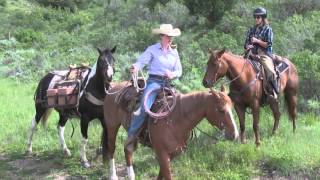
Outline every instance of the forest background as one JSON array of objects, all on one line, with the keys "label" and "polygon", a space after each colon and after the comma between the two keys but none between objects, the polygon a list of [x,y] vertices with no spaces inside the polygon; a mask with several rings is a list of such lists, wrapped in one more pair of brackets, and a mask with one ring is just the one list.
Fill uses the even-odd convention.
[{"label": "forest background", "polygon": [[320,90],[320,61],[320,0],[270,0],[266,1],[258,0],[247,0],[243,1],[233,0],[211,0],[207,1],[195,0],[97,0],[90,1],[82,0],[19,0],[15,1],[5,0],[0,0],[0,77],[8,77],[26,81],[37,81],[46,73],[54,69],[66,69],[69,64],[79,64],[84,61],[92,64],[96,61],[97,55],[96,47],[103,48],[117,46],[116,61],[116,75],[115,80],[128,80],[128,68],[145,48],[158,40],[158,37],[151,34],[151,29],[157,27],[162,23],[170,23],[182,30],[182,35],[174,40],[178,46],[183,66],[183,77],[175,83],[182,92],[186,92],[201,88],[201,80],[203,76],[208,58],[207,48],[226,48],[236,54],[243,54],[243,44],[246,32],[254,22],[252,14],[253,8],[261,6],[268,10],[268,18],[274,33],[274,53],[287,57],[295,63],[298,69],[301,82],[299,95],[303,97],[298,99],[303,102],[299,108],[304,111],[310,109],[315,110],[319,108]]}]

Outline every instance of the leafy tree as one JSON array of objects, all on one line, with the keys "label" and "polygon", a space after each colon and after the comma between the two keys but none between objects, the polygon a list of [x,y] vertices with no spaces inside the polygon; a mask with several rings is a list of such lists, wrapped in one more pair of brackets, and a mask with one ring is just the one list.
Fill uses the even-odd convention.
[{"label": "leafy tree", "polygon": [[[204,1],[202,0],[178,0],[180,1],[189,9],[190,13],[190,14],[198,16],[203,16],[207,18],[211,23],[211,24],[220,20],[225,12],[231,9],[236,1],[234,0],[208,0]],[[153,9],[156,5],[158,3],[165,5],[170,1],[168,0],[149,0],[148,4],[150,8],[152,8]]]},{"label": "leafy tree", "polygon": [[82,9],[86,7],[87,7],[90,2],[91,1],[83,0],[35,0],[40,4],[41,4],[45,6],[50,6],[54,8],[57,8],[68,9],[72,12],[75,12],[78,8]]}]

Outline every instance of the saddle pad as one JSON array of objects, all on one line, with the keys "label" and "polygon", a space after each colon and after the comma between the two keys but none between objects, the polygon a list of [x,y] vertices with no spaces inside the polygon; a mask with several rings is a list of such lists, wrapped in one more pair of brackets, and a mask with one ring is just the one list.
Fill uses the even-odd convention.
[{"label": "saddle pad", "polygon": [[281,74],[286,71],[289,67],[289,65],[285,62],[284,61],[280,62],[280,63],[276,65],[276,69],[278,70],[279,74]]},{"label": "saddle pad", "polygon": [[257,61],[249,59],[248,58],[248,62],[251,64],[255,71],[257,73],[261,71],[261,63]]}]

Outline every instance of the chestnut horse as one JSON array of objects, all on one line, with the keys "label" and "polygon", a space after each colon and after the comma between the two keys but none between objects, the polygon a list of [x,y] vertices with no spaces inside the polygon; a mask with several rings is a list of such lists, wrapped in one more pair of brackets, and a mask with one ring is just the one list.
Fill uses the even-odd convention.
[{"label": "chestnut horse", "polygon": [[[262,104],[263,88],[262,83],[263,82],[256,77],[256,73],[252,66],[248,62],[248,60],[240,56],[236,56],[230,52],[225,52],[225,50],[209,50],[211,55],[207,63],[207,69],[203,81],[203,85],[206,87],[212,87],[216,82],[219,79],[226,76],[230,79],[230,96],[234,103],[235,109],[239,118],[240,124],[240,134],[241,142],[245,143],[246,139],[245,134],[245,116],[246,108],[251,108],[253,117],[253,126],[255,137],[255,142],[258,147],[260,145],[259,124],[259,109]],[[296,118],[297,94],[299,82],[297,70],[292,62],[285,58],[281,59],[290,66],[287,70],[280,74],[280,89],[281,93],[284,93],[286,103],[289,115],[293,125],[293,133],[296,128],[295,120]],[[271,100],[269,102],[274,118],[274,123],[272,132],[275,134],[278,128],[280,115],[279,106],[279,101]]]},{"label": "chestnut horse", "polygon": [[[221,130],[224,130],[225,136],[228,139],[233,140],[238,137],[238,131],[232,115],[232,102],[225,92],[214,92],[210,93],[206,92],[196,92],[177,96],[177,103],[174,109],[166,118],[157,120],[150,118],[148,120],[148,128],[151,142],[159,163],[160,169],[158,179],[171,179],[170,162],[174,157],[186,148],[186,142],[188,139],[192,130],[203,118],[207,118],[210,124],[217,127]],[[109,160],[109,171],[110,179],[117,179],[117,177],[114,160],[115,142],[119,127],[122,125],[126,130],[130,122],[131,114],[124,110],[115,101],[117,95],[106,95],[104,106],[104,113],[106,129],[104,129],[103,144],[103,153],[104,161]],[[132,156],[134,150],[126,149],[124,149],[126,159],[127,169],[129,179],[134,179],[135,175],[133,169],[133,161]],[[120,83],[116,85],[112,85],[111,93],[123,88],[128,83]]]},{"label": "chestnut horse", "polygon": [[[99,56],[93,68],[87,70],[83,73],[84,79],[80,88],[80,93],[81,93],[78,107],[66,108],[54,108],[59,114],[58,130],[61,147],[65,155],[72,156],[65,142],[64,135],[64,127],[68,119],[72,117],[80,118],[82,139],[81,144],[81,162],[84,167],[89,167],[90,165],[86,157],[86,147],[88,139],[88,125],[91,120],[95,119],[99,119],[102,124],[103,122],[103,101],[111,81],[114,74],[114,60],[113,54],[116,50],[116,46],[112,49],[97,49],[99,53]],[[57,82],[63,79],[67,73],[67,71],[55,71],[47,74],[41,79],[35,93],[35,105],[36,113],[32,121],[29,136],[28,134],[27,154],[32,154],[32,139],[37,125],[41,120],[44,124],[46,122],[50,113],[53,108],[47,107],[44,100],[46,97],[47,91],[54,82]]]}]

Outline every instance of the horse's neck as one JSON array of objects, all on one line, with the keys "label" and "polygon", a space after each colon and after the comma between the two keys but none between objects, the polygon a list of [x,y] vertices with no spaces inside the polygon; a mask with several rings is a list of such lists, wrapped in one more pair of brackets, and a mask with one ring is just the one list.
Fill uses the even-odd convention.
[{"label": "horse's neck", "polygon": [[239,56],[236,56],[232,54],[224,54],[224,58],[226,62],[228,65],[227,77],[231,80],[234,80],[233,85],[237,86],[239,87],[244,85],[245,84],[249,83],[252,79],[248,78],[248,74],[254,73],[253,72],[253,70],[250,64],[243,58]]},{"label": "horse's neck", "polygon": [[202,93],[198,93],[189,95],[183,95],[181,96],[181,100],[179,104],[180,111],[179,116],[181,116],[184,118],[177,118],[182,122],[177,122],[176,125],[181,129],[184,131],[184,135],[188,135],[193,128],[204,118],[205,118],[206,112],[206,102],[208,98],[208,97],[204,92],[200,92]]},{"label": "horse's neck", "polygon": [[[88,83],[85,90],[88,92],[89,92],[94,95],[99,97],[104,98],[105,94],[105,90],[103,89],[105,89],[104,85],[103,78],[98,75],[97,74],[96,72],[92,77],[89,77],[87,81],[88,81]],[[107,86],[106,88],[108,88]]]}]

